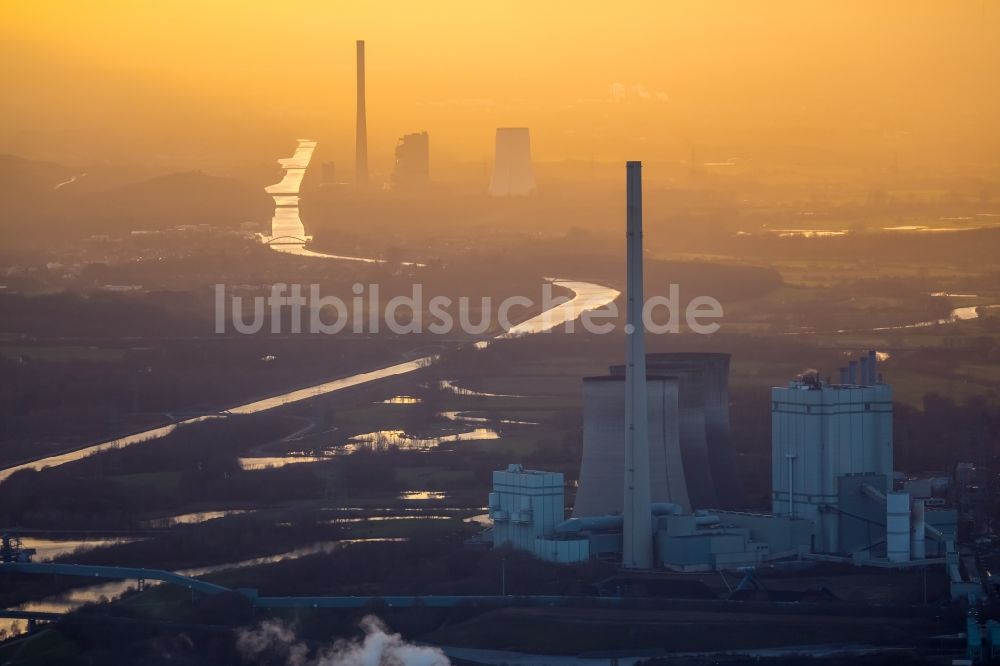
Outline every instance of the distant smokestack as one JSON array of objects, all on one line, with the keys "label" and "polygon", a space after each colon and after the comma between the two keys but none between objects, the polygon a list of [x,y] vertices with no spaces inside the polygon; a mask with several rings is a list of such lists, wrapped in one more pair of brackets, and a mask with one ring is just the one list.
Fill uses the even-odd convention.
[{"label": "distant smokestack", "polygon": [[870,375],[869,368],[869,360],[867,355],[863,355],[859,358],[860,372],[860,379],[859,384],[864,385],[870,385],[869,379]]},{"label": "distant smokestack", "polygon": [[839,384],[844,385],[848,383],[847,378],[847,368],[841,367],[839,370]]},{"label": "distant smokestack", "polygon": [[358,40],[356,44],[357,52],[357,103],[356,126],[356,183],[365,186],[368,182],[368,166],[365,85],[365,44],[364,40]]},{"label": "distant smokestack", "polygon": [[627,275],[626,421],[622,567],[634,569],[650,569],[653,565],[649,456],[644,331],[642,315],[644,301],[643,284],[641,162],[629,161],[627,165]]},{"label": "distant smokestack", "polygon": [[857,363],[855,360],[851,360],[848,365],[848,383],[852,385],[857,385]]},{"label": "distant smokestack", "polygon": [[877,352],[874,350],[869,350],[868,354],[869,360],[868,364],[869,372],[869,385],[876,385],[878,376],[877,369]]}]

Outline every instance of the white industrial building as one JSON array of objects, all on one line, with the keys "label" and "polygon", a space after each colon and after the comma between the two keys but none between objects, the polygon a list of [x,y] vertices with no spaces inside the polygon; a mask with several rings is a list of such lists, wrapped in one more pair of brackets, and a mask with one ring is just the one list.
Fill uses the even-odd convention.
[{"label": "white industrial building", "polygon": [[521,549],[548,561],[569,562],[598,558],[620,561],[623,568],[698,571],[744,567],[779,558],[807,556],[894,567],[948,562],[954,589],[963,590],[954,548],[957,514],[893,485],[892,389],[878,373],[874,350],[840,370],[839,383],[822,382],[813,370],[772,391],[772,514],[752,514],[730,510],[739,491],[729,443],[728,384],[729,356],[718,354],[645,354],[643,323],[641,164],[627,163],[627,245],[628,259],[626,364],[612,367],[609,375],[584,379],[584,426],[580,481],[572,518],[566,521],[562,473],[526,470],[516,464],[494,474],[489,503],[494,545]]},{"label": "white industrial building", "polygon": [[892,386],[870,380],[873,370],[868,370],[866,361],[865,376],[861,382],[829,385],[821,382],[816,374],[807,374],[790,382],[787,387],[776,387],[771,390],[772,408],[772,512],[806,518],[816,526],[813,550],[820,552],[839,552],[838,536],[839,514],[829,507],[837,507],[840,479],[846,475],[868,474],[876,476],[869,481],[883,493],[892,490],[893,441],[892,436]]},{"label": "white industrial building", "polygon": [[489,511],[493,524],[493,543],[495,547],[508,546],[529,552],[543,560],[563,562],[583,561],[589,558],[588,543],[584,540],[557,540],[549,538],[565,518],[564,475],[560,473],[524,469],[520,464],[510,464],[506,470],[493,472],[493,490],[489,497]]},{"label": "white industrial building", "polygon": [[810,552],[877,564],[904,565],[940,557],[953,548],[956,512],[939,507],[927,508],[925,500],[904,490],[894,490],[892,415],[892,386],[883,382],[877,370],[877,354],[872,350],[840,371],[838,384],[823,382],[815,372],[806,373],[783,387],[772,388],[772,510],[775,514],[807,519],[812,525]]},{"label": "white industrial building", "polygon": [[[578,562],[593,558],[618,561],[622,556],[624,526],[622,513],[564,519],[564,479],[561,473],[525,469],[513,463],[506,470],[493,472],[493,490],[489,498],[489,512],[493,523],[492,538],[494,547],[510,547],[528,552],[543,560],[564,563]],[[655,502],[650,504],[649,527],[653,543],[653,566],[676,571],[703,571],[751,566],[773,559],[804,555],[807,551],[812,526],[808,521],[784,516],[723,511],[685,512],[678,504]]]}]

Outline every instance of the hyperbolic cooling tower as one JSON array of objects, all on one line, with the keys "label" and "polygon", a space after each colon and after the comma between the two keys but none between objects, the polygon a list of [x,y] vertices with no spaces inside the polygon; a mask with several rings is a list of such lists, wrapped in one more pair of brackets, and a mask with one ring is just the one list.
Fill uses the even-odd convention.
[{"label": "hyperbolic cooling tower", "polygon": [[[730,355],[721,353],[659,353],[647,355],[646,365],[649,406],[650,475],[653,502],[673,502],[685,508],[735,508],[741,505],[741,491],[729,440],[728,375]],[[622,483],[624,469],[620,443],[624,437],[624,422],[610,418],[616,408],[613,403],[623,400],[625,367],[619,365],[610,367],[610,377],[584,379],[584,443],[579,486],[573,516],[603,515],[622,511],[612,491]],[[674,389],[653,393],[656,382],[668,382]],[[610,389],[597,389],[598,382],[617,387],[617,394]],[[617,378],[617,383],[606,381]]]},{"label": "hyperbolic cooling tower", "polygon": [[[579,486],[573,510],[573,517],[595,516],[622,513],[624,505],[622,492],[625,442],[625,376],[585,377],[583,387],[584,426],[583,431],[583,451]],[[647,433],[649,445],[650,496],[653,503],[665,502],[678,504],[687,511],[691,509],[682,462],[678,427],[678,397],[679,381],[675,378],[649,376],[647,380]]]},{"label": "hyperbolic cooling tower", "polygon": [[496,132],[495,159],[490,188],[491,196],[522,196],[531,194],[537,189],[531,160],[530,137],[528,128],[498,128]]},{"label": "hyperbolic cooling tower", "polygon": [[[647,354],[647,373],[651,376],[676,377],[680,383],[680,415],[679,428],[686,480],[691,501],[695,508],[738,508],[742,500],[740,484],[729,439],[729,409],[728,380],[730,355],[723,353],[676,352]],[[609,371],[614,375],[624,374],[624,366],[612,366]]]}]

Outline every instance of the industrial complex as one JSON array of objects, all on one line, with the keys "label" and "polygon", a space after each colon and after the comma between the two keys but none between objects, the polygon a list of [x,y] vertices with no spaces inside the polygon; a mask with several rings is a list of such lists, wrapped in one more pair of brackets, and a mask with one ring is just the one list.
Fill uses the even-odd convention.
[{"label": "industrial complex", "polygon": [[566,516],[565,480],[563,473],[526,469],[517,463],[494,473],[489,505],[493,546],[509,546],[557,563],[600,559],[619,562],[623,569],[691,572],[746,568],[781,559],[815,559],[891,568],[933,565],[947,567],[953,597],[963,597],[978,588],[967,569],[964,574],[956,547],[958,512],[933,494],[932,483],[903,479],[893,471],[892,388],[878,372],[878,354],[870,350],[838,371],[838,381],[822,380],[818,372],[809,370],[771,391],[771,512],[744,512],[729,434],[728,353],[646,353],[641,308],[643,286],[641,164],[632,161],[627,165],[628,227],[627,342],[625,364],[611,366],[608,375],[583,378],[583,452],[571,518]]},{"label": "industrial complex", "polygon": [[[524,127],[503,127],[496,130],[493,167],[489,188],[490,195],[497,197],[519,197],[533,194],[537,187],[532,161],[529,129]],[[405,134],[399,138],[395,147],[393,168],[386,186],[398,190],[413,190],[424,186],[430,181],[430,141],[428,132],[422,131]],[[355,184],[364,187],[368,185],[370,176],[368,154],[366,92],[365,40],[356,40],[356,103],[355,152]],[[333,182],[333,164],[323,164],[324,171],[322,179],[324,183]]]}]

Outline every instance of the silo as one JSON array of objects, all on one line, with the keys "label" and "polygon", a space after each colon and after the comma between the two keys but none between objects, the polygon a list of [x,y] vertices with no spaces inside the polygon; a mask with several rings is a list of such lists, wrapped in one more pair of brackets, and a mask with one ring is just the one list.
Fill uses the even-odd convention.
[{"label": "silo", "polygon": [[536,189],[536,185],[531,158],[530,137],[529,128],[497,128],[496,136],[494,167],[489,192],[494,196],[522,196],[532,194]]}]

